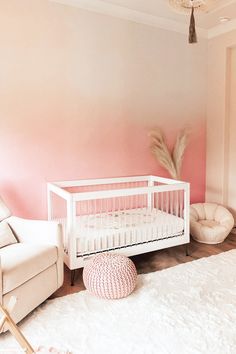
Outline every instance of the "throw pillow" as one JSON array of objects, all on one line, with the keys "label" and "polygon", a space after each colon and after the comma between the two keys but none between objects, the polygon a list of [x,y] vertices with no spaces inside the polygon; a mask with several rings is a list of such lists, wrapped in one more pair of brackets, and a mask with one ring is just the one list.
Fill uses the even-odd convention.
[{"label": "throw pillow", "polygon": [[17,243],[17,240],[14,235],[10,227],[6,221],[2,221],[1,223],[0,221],[0,248],[4,247],[11,244]]},{"label": "throw pillow", "polygon": [[0,221],[1,221],[9,217],[11,214],[10,210],[8,208],[0,196]]}]

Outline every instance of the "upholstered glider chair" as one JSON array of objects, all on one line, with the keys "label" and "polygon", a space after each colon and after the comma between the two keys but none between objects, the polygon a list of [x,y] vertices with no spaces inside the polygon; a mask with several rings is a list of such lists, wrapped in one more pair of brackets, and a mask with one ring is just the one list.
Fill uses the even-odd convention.
[{"label": "upholstered glider chair", "polygon": [[9,210],[0,198],[0,301],[3,306],[7,305],[12,294],[17,298],[17,303],[11,315],[15,322],[18,322],[56,291],[63,284],[63,257],[62,240],[61,225],[55,222],[36,220],[28,220],[12,216]]}]

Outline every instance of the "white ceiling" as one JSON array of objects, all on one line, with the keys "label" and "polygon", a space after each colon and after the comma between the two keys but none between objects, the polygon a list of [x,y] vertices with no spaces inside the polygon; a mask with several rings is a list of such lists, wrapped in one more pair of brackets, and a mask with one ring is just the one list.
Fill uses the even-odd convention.
[{"label": "white ceiling", "polygon": [[[103,0],[103,2],[110,4],[121,6],[129,9],[139,11],[148,14],[176,21],[182,23],[186,23],[186,12],[178,12],[172,9],[169,5],[168,0]],[[219,24],[219,17],[225,17],[236,18],[236,1],[228,0],[207,0],[207,12],[196,11],[197,26],[205,29],[209,29]]]},{"label": "white ceiling", "polygon": [[[189,23],[189,12],[179,12],[169,6],[169,0],[49,0],[56,2],[89,10],[125,19],[175,31],[182,33],[185,33]],[[210,38],[233,29],[236,29],[236,0],[206,0],[207,4],[206,11],[196,11],[196,24],[202,36]],[[220,23],[220,17],[226,17],[230,18],[230,21],[226,23]]]}]

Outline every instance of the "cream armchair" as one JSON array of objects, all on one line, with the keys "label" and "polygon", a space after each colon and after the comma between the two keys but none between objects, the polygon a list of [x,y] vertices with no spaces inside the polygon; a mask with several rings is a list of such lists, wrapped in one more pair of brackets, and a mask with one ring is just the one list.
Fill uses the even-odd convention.
[{"label": "cream armchair", "polygon": [[11,216],[9,211],[0,199],[0,221],[5,222],[9,225],[18,242],[4,247],[0,248],[0,301],[5,307],[13,294],[17,299],[17,303],[11,315],[15,322],[18,322],[56,291],[63,284],[63,259],[62,236],[61,225],[55,222],[22,219],[17,217]]},{"label": "cream armchair", "polygon": [[190,210],[190,232],[194,240],[195,240],[201,243],[212,244],[217,244],[223,242],[229,234],[234,226],[234,219],[231,213],[224,207],[215,203],[197,203],[191,205]]}]

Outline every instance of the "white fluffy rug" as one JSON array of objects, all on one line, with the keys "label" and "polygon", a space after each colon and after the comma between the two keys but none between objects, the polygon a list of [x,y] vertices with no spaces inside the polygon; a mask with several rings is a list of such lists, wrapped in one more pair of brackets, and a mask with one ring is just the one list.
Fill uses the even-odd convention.
[{"label": "white fluffy rug", "polygon": [[[69,350],[74,354],[195,354],[236,354],[236,249],[222,254],[180,265],[175,267],[138,277],[138,285],[134,293],[126,299],[112,301],[95,298],[86,291],[53,300],[48,301],[38,309],[21,324],[21,328],[25,335],[34,346],[42,345],[51,346],[64,350]],[[0,349],[17,347],[14,340],[7,334],[0,336]]]}]

